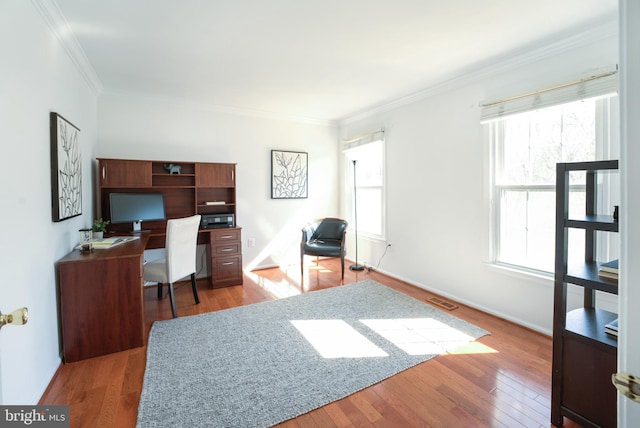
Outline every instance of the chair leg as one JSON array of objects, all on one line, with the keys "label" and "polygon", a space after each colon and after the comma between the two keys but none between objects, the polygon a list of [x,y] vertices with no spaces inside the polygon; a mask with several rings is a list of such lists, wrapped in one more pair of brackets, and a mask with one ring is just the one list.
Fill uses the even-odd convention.
[{"label": "chair leg", "polygon": [[301,274],[301,282],[302,282],[304,271],[304,253],[301,252],[300,258]]},{"label": "chair leg", "polygon": [[157,299],[160,300],[163,298],[163,294],[162,289],[163,283],[160,283],[160,281],[157,285]]},{"label": "chair leg", "polygon": [[193,293],[196,305],[197,304],[201,303],[200,302],[198,294],[196,282],[196,278],[195,273],[192,273],[191,276],[191,280]]},{"label": "chair leg", "polygon": [[170,301],[172,310],[173,318],[177,318],[177,313],[175,301],[173,283],[169,282],[168,284]]},{"label": "chair leg", "polygon": [[344,260],[344,256],[342,256],[341,259],[341,275],[343,281],[344,279],[344,267],[345,265]]}]

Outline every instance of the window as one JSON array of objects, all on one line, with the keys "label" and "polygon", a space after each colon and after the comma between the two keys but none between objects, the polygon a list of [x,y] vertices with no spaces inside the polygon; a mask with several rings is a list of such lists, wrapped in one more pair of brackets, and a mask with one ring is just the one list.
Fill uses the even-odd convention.
[{"label": "window", "polygon": [[[357,210],[357,220],[358,234],[380,239],[384,239],[385,198],[384,185],[384,140],[377,139],[370,142],[353,145],[344,150],[346,167],[345,174],[345,190],[347,211],[349,218],[350,227],[355,227]],[[357,208],[354,202],[354,189],[357,197]],[[354,187],[354,160],[355,164],[355,190]]]},{"label": "window", "polygon": [[[617,152],[612,141],[617,140],[611,131],[617,116],[614,98],[591,98],[511,115],[488,123],[491,143],[491,210],[492,214],[491,257],[493,262],[535,271],[552,272],[554,268],[555,226],[555,179],[556,163],[617,158]],[[573,216],[584,214],[585,198],[585,173],[570,176],[570,211]],[[570,248],[583,248],[584,232],[569,230]],[[606,206],[612,192],[611,183],[602,183],[606,191],[600,197],[599,206]],[[574,254],[570,251],[570,259],[582,259],[584,254]]]}]

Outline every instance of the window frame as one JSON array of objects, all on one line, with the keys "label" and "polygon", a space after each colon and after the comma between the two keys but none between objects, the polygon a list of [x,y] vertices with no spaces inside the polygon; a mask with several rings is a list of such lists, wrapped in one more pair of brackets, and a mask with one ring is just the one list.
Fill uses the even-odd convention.
[{"label": "window frame", "polygon": [[[354,171],[352,159],[348,155],[369,145],[381,143],[381,170],[382,176],[380,185],[372,185],[367,183],[361,184],[361,180],[356,182],[356,193],[368,189],[380,189],[380,233],[373,233],[367,230],[363,230],[361,220],[358,224],[358,236],[375,240],[386,241],[386,186],[386,143],[384,138],[376,137],[343,145],[344,175],[344,193],[346,197],[344,201],[345,207],[345,215],[349,223],[349,230],[355,230],[354,203]],[[361,205],[359,203],[358,208],[358,218],[361,219],[363,214]]]},{"label": "window frame", "polygon": [[[503,151],[499,145],[505,142],[504,121],[507,117],[485,122],[488,131],[485,135],[489,143],[489,161],[488,165],[489,175],[489,243],[488,247],[489,257],[489,263],[493,265],[535,275],[549,277],[553,276],[553,265],[549,271],[525,265],[511,263],[504,260],[501,253],[502,200],[504,193],[511,190],[532,192],[530,191],[551,192],[555,195],[555,184],[534,184],[525,185],[505,184],[498,184],[497,175],[504,162]],[[615,131],[617,121],[619,117],[617,103],[611,101],[617,99],[617,93],[604,97],[589,97],[595,99],[595,160],[617,158],[619,152],[617,148],[618,137]],[[613,257],[611,250],[614,246],[607,241],[602,248],[597,249],[604,259]],[[570,192],[584,192],[587,187],[583,184],[570,184]],[[599,200],[599,204],[608,204],[611,200],[611,182],[606,183],[609,194],[604,202]],[[579,100],[579,99],[562,102],[556,105],[567,104]]]}]

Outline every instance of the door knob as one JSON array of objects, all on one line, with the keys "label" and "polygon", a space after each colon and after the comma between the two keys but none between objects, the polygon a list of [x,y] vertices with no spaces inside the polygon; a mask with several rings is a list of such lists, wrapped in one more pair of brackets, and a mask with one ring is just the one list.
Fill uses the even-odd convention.
[{"label": "door knob", "polygon": [[28,309],[25,307],[12,311],[10,314],[2,314],[0,311],[0,328],[6,324],[21,325],[27,323],[28,319]]},{"label": "door knob", "polygon": [[616,373],[612,375],[612,382],[617,389],[624,395],[634,401],[640,402],[640,378],[637,377],[628,373]]}]

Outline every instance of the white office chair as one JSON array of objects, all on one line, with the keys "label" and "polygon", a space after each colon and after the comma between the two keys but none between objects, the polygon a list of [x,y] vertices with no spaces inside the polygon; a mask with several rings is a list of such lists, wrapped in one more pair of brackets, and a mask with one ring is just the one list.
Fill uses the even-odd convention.
[{"label": "white office chair", "polygon": [[196,305],[200,303],[197,291],[195,274],[196,270],[196,259],[197,237],[201,215],[195,215],[190,217],[168,220],[166,230],[165,259],[149,262],[144,265],[144,281],[158,282],[158,299],[162,299],[162,285],[167,282],[173,317],[177,317],[173,283],[185,277],[190,275],[194,297]]}]

